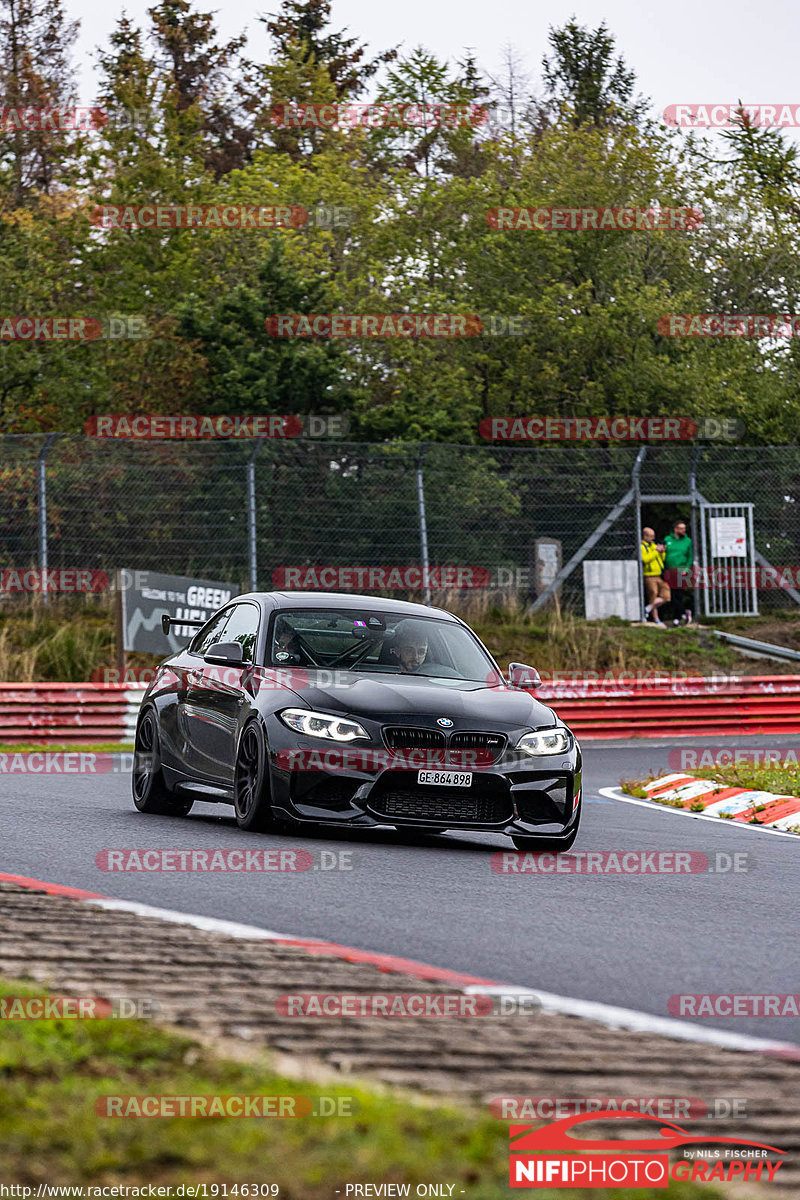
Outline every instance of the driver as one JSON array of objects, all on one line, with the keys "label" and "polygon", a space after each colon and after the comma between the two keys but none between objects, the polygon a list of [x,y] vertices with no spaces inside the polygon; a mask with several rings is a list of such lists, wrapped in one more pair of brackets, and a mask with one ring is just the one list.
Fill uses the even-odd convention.
[{"label": "driver", "polygon": [[423,664],[427,658],[429,646],[427,633],[424,629],[409,622],[403,622],[396,627],[395,638],[390,647],[390,660],[398,664],[404,673],[415,673]]},{"label": "driver", "polygon": [[304,652],[297,635],[289,623],[283,618],[279,618],[276,624],[274,636],[272,657],[274,662],[282,666],[287,665],[308,665],[307,657]]}]

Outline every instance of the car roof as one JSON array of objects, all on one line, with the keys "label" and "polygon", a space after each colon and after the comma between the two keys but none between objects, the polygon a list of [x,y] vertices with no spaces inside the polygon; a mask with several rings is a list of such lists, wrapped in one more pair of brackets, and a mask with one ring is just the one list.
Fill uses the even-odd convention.
[{"label": "car roof", "polygon": [[310,591],[249,592],[234,598],[238,601],[249,599],[258,601],[270,608],[327,608],[333,606],[363,609],[373,611],[393,612],[413,616],[434,616],[460,623],[459,618],[445,610],[422,604],[354,593],[345,593]]}]

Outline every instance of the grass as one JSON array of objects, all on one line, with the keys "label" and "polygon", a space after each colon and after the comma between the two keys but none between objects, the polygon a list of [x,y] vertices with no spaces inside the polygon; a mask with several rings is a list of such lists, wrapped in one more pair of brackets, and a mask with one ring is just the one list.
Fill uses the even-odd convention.
[{"label": "grass", "polygon": [[699,778],[712,779],[718,782],[721,787],[739,787],[776,793],[781,795],[800,796],[800,762],[789,760],[763,765],[740,761],[730,764],[711,767],[700,767],[687,770],[686,774]]},{"label": "grass", "polygon": [[[800,763],[793,759],[763,764],[742,761],[726,764],[703,766],[685,769],[682,773],[688,776],[716,781],[717,790],[736,787],[790,796],[800,796]],[[643,786],[659,776],[652,775],[645,780],[621,780],[620,787],[627,794],[641,798],[652,798]],[[739,752],[743,755],[749,753],[746,749]]]},{"label": "grass", "polygon": [[[600,675],[625,672],[644,673],[679,671],[689,675],[703,675],[740,670],[743,663],[752,664],[703,629],[680,627],[666,630],[642,625],[634,626],[618,618],[590,622],[557,609],[531,615],[522,608],[489,608],[465,616],[504,670],[510,660],[529,662],[543,674],[596,672]],[[769,672],[779,665],[770,663]]]},{"label": "grass", "polygon": [[[434,597],[439,605],[454,610],[471,624],[504,670],[511,660],[531,663],[547,678],[555,673],[642,674],[677,672],[687,675],[797,672],[797,664],[748,659],[715,638],[709,629],[635,626],[616,618],[591,622],[556,607],[532,615],[511,594],[499,604],[480,592],[462,604],[456,594]],[[112,596],[99,595],[83,597],[52,596],[46,607],[39,597],[9,600],[0,605],[0,681],[85,682],[115,664],[115,618]],[[740,621],[714,622],[719,627],[750,630],[753,635],[789,645],[800,642],[800,613],[791,613]],[[128,654],[128,669],[153,668],[160,660],[160,655]]]},{"label": "grass", "polygon": [[[711,765],[685,769],[682,773],[695,778],[713,780],[717,786],[703,801],[697,800],[689,803],[688,812],[703,812],[707,804],[716,793],[732,787],[768,792],[783,796],[800,796],[800,764],[794,759],[762,764],[745,761],[741,759],[730,764]],[[660,776],[651,774],[646,780],[620,780],[620,788],[624,793],[675,808],[684,808],[684,801],[651,795],[645,788],[646,784]],[[733,813],[719,813],[719,819],[733,820]],[[755,814],[764,811],[766,804],[753,806]],[[797,827],[789,828],[786,832],[800,833],[800,818]],[[760,818],[752,816],[749,823],[758,824]],[[748,753],[746,749],[739,752],[742,756]]]},{"label": "grass", "polygon": [[[0,1052],[0,1178],[30,1187],[42,1182],[72,1185],[154,1184],[263,1182],[279,1185],[282,1200],[329,1200],[344,1183],[404,1182],[413,1185],[439,1180],[454,1184],[454,1197],[464,1191],[471,1200],[497,1200],[508,1195],[507,1126],[488,1114],[376,1091],[362,1085],[312,1085],[274,1073],[265,1058],[245,1064],[219,1058],[193,1040],[144,1022],[113,1020],[4,1021]],[[95,1098],[105,1095],[288,1095],[345,1097],[353,1116],[288,1119],[177,1118],[111,1119],[95,1115]],[[636,1192],[640,1200],[702,1200],[720,1196],[711,1189],[681,1182],[666,1190]],[[0,982],[0,995],[38,995],[30,986]],[[577,1192],[545,1191],[541,1200],[576,1197]],[[614,1193],[596,1190],[591,1195],[602,1200]]]},{"label": "grass", "polygon": [[[116,665],[116,619],[113,597],[104,594],[84,596],[51,596],[46,606],[40,596],[5,600],[0,607],[0,680],[7,682],[88,682],[94,674]],[[136,654],[128,656],[128,667],[152,667],[165,655]]]}]

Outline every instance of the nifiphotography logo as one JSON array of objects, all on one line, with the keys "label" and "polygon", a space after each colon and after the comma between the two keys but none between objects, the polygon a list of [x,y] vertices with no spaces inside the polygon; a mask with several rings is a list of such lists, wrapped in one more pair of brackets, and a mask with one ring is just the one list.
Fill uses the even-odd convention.
[{"label": "nifiphotography logo", "polygon": [[[785,1154],[775,1147],[741,1138],[723,1138],[708,1134],[694,1136],[681,1127],[658,1118],[625,1111],[606,1110],[598,1112],[572,1115],[545,1126],[510,1125],[510,1187],[572,1188],[667,1187],[671,1181],[713,1182],[734,1180],[768,1182],[773,1180],[783,1162],[770,1161],[772,1156]],[[569,1136],[573,1127],[587,1121],[653,1121],[659,1126],[657,1135],[652,1138],[617,1141]],[[684,1157],[670,1164],[668,1151],[683,1148]]]}]

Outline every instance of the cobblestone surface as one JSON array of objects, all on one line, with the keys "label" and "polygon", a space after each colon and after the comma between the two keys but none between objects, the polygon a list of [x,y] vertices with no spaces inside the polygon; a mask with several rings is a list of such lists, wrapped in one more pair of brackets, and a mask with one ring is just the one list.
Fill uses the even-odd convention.
[{"label": "cobblestone surface", "polygon": [[210,1042],[267,1048],[282,1067],[308,1077],[355,1076],[481,1106],[495,1096],[636,1097],[744,1098],[748,1116],[737,1121],[681,1120],[692,1132],[745,1137],[774,1144],[788,1153],[772,1195],[800,1195],[800,1062],[610,1028],[587,1019],[537,1011],[504,1016],[398,1018],[289,1018],[276,1012],[276,999],[287,992],[371,992],[460,993],[457,988],[271,941],[238,939],[0,883],[0,974],[8,979],[31,980],[57,992],[146,998],[158,1002],[157,1019]]}]

